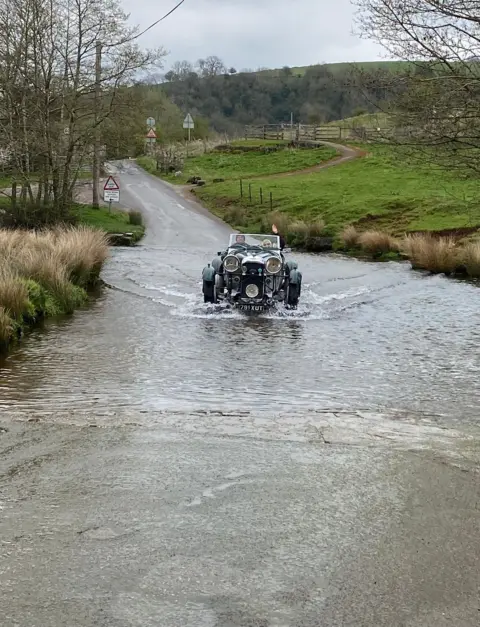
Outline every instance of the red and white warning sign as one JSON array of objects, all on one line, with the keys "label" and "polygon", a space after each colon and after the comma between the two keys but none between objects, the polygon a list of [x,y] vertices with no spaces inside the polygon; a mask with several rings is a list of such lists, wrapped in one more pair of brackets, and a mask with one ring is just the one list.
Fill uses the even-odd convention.
[{"label": "red and white warning sign", "polygon": [[117,183],[113,177],[109,176],[104,186],[104,190],[116,191],[120,189]]},{"label": "red and white warning sign", "polygon": [[104,186],[104,201],[109,203],[114,202],[120,202],[120,190],[119,186],[116,181],[112,176],[109,176]]},{"label": "red and white warning sign", "polygon": [[155,139],[157,136],[155,131],[152,127],[148,132],[146,136],[149,139]]}]

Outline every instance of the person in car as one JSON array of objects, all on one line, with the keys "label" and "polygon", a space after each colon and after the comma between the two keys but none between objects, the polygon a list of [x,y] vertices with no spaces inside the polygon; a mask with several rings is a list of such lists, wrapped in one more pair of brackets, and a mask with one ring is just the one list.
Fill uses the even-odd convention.
[{"label": "person in car", "polygon": [[237,234],[235,240],[236,243],[241,244],[245,244],[245,236],[242,234]]}]

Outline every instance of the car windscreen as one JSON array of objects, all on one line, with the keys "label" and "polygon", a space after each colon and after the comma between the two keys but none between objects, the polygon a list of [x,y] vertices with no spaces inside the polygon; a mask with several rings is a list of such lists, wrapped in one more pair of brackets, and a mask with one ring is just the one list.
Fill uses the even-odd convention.
[{"label": "car windscreen", "polygon": [[267,235],[263,234],[232,234],[230,237],[229,246],[234,246],[235,244],[239,244],[249,246],[259,246],[263,248],[268,248],[278,250],[280,249],[280,240],[278,236],[271,234]]}]

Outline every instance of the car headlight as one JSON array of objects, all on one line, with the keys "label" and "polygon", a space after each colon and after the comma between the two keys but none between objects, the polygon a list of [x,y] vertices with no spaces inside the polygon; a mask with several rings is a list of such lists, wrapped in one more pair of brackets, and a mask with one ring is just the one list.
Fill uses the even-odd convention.
[{"label": "car headlight", "polygon": [[237,271],[240,265],[240,263],[238,259],[235,255],[228,255],[224,258],[223,262],[224,268],[229,272],[233,272]]},{"label": "car headlight", "polygon": [[282,266],[282,262],[279,258],[275,257],[272,257],[267,260],[265,265],[266,269],[269,274],[276,274],[281,271]]},{"label": "car headlight", "polygon": [[245,291],[246,295],[250,298],[255,298],[259,293],[259,289],[257,285],[253,284],[250,284],[246,286]]}]

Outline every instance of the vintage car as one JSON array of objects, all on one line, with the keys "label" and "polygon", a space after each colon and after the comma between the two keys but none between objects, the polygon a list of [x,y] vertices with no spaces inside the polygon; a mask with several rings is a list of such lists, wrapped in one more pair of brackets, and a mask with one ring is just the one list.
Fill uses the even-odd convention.
[{"label": "vintage car", "polygon": [[244,311],[255,312],[265,311],[282,302],[286,308],[294,309],[297,307],[301,291],[302,276],[295,261],[286,261],[280,247],[280,239],[279,235],[245,234],[231,234],[227,250],[217,253],[217,257],[205,267],[202,274],[204,303],[223,303]]}]

